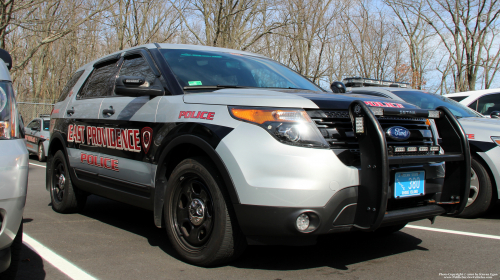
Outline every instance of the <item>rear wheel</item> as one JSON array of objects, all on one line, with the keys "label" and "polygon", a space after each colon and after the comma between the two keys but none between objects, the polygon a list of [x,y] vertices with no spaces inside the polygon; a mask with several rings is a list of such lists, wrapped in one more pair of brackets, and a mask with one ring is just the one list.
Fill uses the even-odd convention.
[{"label": "rear wheel", "polygon": [[479,216],[487,211],[490,206],[492,198],[492,185],[490,177],[487,171],[483,165],[478,161],[472,157],[471,162],[471,179],[470,190],[468,200],[465,208],[461,214],[457,217],[468,218],[474,218]]},{"label": "rear wheel", "polygon": [[184,260],[195,265],[210,266],[226,263],[237,257],[245,248],[246,242],[238,227],[229,199],[221,188],[222,184],[217,173],[209,162],[202,158],[185,159],[176,167],[169,177],[165,200],[165,219],[167,234],[173,246]]},{"label": "rear wheel", "polygon": [[44,149],[43,144],[41,141],[38,146],[38,150],[37,154],[38,158],[38,161],[43,162],[46,160],[45,152]]},{"label": "rear wheel", "polygon": [[72,213],[77,212],[83,208],[86,202],[87,196],[83,194],[77,193],[72,184],[66,159],[63,152],[60,150],[55,153],[51,168],[52,172],[50,182],[50,191],[52,206],[53,210],[60,213]]}]

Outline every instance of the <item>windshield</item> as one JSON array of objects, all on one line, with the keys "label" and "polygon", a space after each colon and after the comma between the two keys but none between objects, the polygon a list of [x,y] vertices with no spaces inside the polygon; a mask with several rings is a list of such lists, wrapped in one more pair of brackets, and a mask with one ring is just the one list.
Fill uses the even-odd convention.
[{"label": "windshield", "polygon": [[317,91],[323,91],[323,90],[299,74],[275,61],[263,58],[245,55],[220,52],[206,51],[199,51],[183,49],[164,49],[160,50],[170,67],[182,86],[186,89],[193,89],[212,86],[272,88],[282,88],[303,89]]},{"label": "windshield", "polygon": [[478,117],[482,115],[469,108],[457,102],[446,97],[421,91],[391,91],[405,101],[409,103],[413,104],[423,109],[434,109],[440,106],[444,106],[448,108],[456,117]]}]

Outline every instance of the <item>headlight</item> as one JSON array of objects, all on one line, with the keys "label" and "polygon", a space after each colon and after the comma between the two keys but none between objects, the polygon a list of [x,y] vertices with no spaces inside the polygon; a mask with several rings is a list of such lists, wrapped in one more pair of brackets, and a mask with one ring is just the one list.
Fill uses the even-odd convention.
[{"label": "headlight", "polygon": [[282,109],[266,108],[244,107],[231,107],[230,105],[229,110],[232,117],[239,120],[249,122],[258,125],[264,129],[279,141],[285,144],[304,147],[323,148],[329,148],[328,144],[312,121],[304,110],[300,109]]},{"label": "headlight", "polygon": [[500,146],[500,136],[491,136],[492,141],[498,145]]},{"label": "headlight", "polygon": [[12,86],[10,82],[0,82],[0,139],[6,139],[19,138],[20,132],[18,125],[18,116]]}]

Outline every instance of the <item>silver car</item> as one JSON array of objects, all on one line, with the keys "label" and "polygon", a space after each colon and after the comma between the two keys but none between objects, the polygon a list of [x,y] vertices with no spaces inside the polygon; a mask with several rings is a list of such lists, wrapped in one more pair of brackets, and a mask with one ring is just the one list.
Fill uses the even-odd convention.
[{"label": "silver car", "polygon": [[39,161],[42,162],[46,160],[47,153],[48,149],[48,145],[50,137],[49,126],[50,128],[50,115],[40,115],[40,117],[32,120],[25,128],[25,132],[26,146],[29,153],[37,155]]},{"label": "silver car", "polygon": [[0,48],[0,58],[6,63],[0,63],[0,183],[0,279],[14,279],[16,274],[22,245],[22,235],[23,231],[22,222],[22,218],[26,199],[28,172],[28,154],[23,137],[23,130],[18,113],[9,70],[11,63],[10,55],[4,50]]}]

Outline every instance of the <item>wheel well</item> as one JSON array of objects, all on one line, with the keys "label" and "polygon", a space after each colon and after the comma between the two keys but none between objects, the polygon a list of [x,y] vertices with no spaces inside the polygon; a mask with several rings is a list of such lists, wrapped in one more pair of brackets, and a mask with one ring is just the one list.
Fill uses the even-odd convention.
[{"label": "wheel well", "polygon": [[[495,198],[495,201],[498,200],[498,190],[496,181],[490,168],[488,165],[480,155],[478,155],[476,151],[472,150],[471,151],[471,156],[483,166],[487,172],[490,178],[492,185],[492,189],[493,193],[492,198]],[[492,202],[493,203],[494,203],[493,199]]]},{"label": "wheel well", "polygon": [[48,155],[52,157],[58,150],[63,150],[64,152],[64,147],[61,141],[57,138],[53,138],[52,142],[50,144],[49,148]]},{"label": "wheel well", "polygon": [[210,156],[200,148],[194,144],[187,143],[181,144],[172,149],[167,155],[166,158],[165,166],[163,167],[165,172],[164,175],[167,180],[175,168],[181,161],[187,158],[190,158],[198,156],[202,156],[206,158],[211,161]]}]

